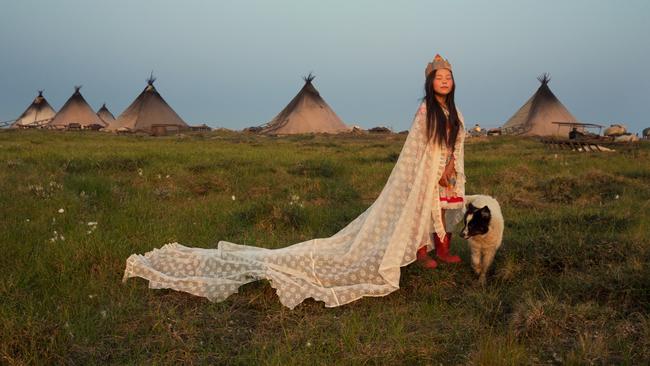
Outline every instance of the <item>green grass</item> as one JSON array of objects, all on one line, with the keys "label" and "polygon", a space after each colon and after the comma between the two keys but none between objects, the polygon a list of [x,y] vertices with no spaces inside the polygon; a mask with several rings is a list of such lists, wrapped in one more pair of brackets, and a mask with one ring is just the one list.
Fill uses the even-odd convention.
[{"label": "green grass", "polygon": [[35,131],[1,131],[0,136],[0,223],[2,250],[0,268],[0,362],[4,364],[168,364],[191,363],[232,364],[464,364],[490,365],[549,364],[642,364],[650,362],[650,145],[628,152],[589,154],[550,151],[532,140],[501,138],[466,143],[467,192],[494,195],[501,203],[507,223],[504,242],[485,288],[479,286],[468,264],[469,249],[456,237],[453,249],[465,259],[461,265],[442,265],[432,273],[414,265],[402,268],[401,289],[385,297],[363,299],[342,307],[327,309],[320,303],[308,300],[292,311],[282,307],[267,282],[250,283],[221,304],[170,290],[149,290],[144,279],[121,280],[126,258],[133,253],[143,253],[173,241],[208,249],[221,240],[274,248],[312,238],[332,235],[366,209],[379,194],[398,156],[405,136],[298,136],[278,138],[222,132],[163,138]]}]

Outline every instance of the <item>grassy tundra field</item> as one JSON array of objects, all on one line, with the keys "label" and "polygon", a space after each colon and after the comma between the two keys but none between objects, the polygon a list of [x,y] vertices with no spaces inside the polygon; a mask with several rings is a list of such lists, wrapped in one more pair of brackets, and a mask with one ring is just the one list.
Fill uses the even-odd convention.
[{"label": "grassy tundra field", "polygon": [[363,299],[332,310],[315,301],[305,302],[292,311],[281,306],[269,284],[261,281],[247,285],[221,304],[171,290],[149,290],[144,279],[121,282],[126,257],[176,241],[189,246],[215,247],[218,239],[273,248],[312,238],[332,235],[367,208],[379,194],[400,152],[405,136],[290,137],[276,138],[216,132],[188,136],[159,138],[34,131],[0,131],[0,226],[2,251],[0,265],[0,364],[203,364],[439,364],[514,365],[525,364],[644,364],[650,361],[650,143],[628,152],[590,154],[551,151],[534,141],[503,137],[466,143],[467,192],[490,194],[500,201],[507,224],[504,239],[486,288],[479,287],[468,263],[469,249],[456,235],[452,248],[465,260],[460,265],[440,265],[433,273],[413,264],[402,269],[401,289],[385,297]]}]

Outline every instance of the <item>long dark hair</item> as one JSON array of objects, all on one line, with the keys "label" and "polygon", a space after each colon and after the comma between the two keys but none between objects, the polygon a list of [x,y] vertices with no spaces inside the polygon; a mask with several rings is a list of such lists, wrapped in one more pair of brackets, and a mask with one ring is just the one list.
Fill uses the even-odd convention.
[{"label": "long dark hair", "polygon": [[[446,98],[446,105],[449,112],[449,117],[447,118],[435,96],[433,85],[433,81],[435,77],[437,70],[433,70],[426,78],[424,87],[425,93],[423,100],[426,104],[427,110],[427,134],[429,142],[433,138],[434,143],[441,145],[449,142],[449,146],[454,147],[460,128],[460,123],[455,104],[454,99],[456,84],[452,74],[453,87]],[[446,123],[450,123],[452,128],[448,137]]]}]

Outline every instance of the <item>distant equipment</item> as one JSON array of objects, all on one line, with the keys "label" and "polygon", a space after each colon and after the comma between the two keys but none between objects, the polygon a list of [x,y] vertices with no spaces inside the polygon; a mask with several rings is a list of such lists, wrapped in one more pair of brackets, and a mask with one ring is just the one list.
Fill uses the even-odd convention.
[{"label": "distant equipment", "polygon": [[492,128],[487,131],[487,136],[497,136],[501,135],[501,128]]},{"label": "distant equipment", "polygon": [[375,127],[368,129],[368,132],[373,133],[392,133],[392,130],[386,127],[380,126],[376,127]]},{"label": "distant equipment", "polygon": [[194,132],[208,132],[212,130],[206,123],[196,126],[190,126],[190,130]]},{"label": "distant equipment", "polygon": [[627,133],[627,130],[625,126],[621,124],[613,124],[609,126],[611,127],[606,128],[604,132],[604,135],[614,137],[623,135]]},{"label": "distant equipment", "polygon": [[487,135],[487,130],[483,128],[482,129],[478,123],[472,127],[472,128],[467,131],[467,134],[472,137],[476,137],[485,136]]}]

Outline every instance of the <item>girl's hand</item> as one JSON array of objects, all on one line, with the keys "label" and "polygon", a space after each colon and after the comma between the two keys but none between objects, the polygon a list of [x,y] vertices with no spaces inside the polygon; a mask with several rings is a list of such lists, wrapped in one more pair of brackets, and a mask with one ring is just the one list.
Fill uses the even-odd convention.
[{"label": "girl's hand", "polygon": [[439,181],[439,184],[444,187],[448,187],[450,179],[456,175],[455,166],[455,161],[453,155],[452,157],[448,164],[446,165],[441,178]]},{"label": "girl's hand", "polygon": [[443,187],[447,187],[449,184],[447,176],[443,172],[443,174],[440,180],[439,181],[439,185]]},{"label": "girl's hand", "polygon": [[451,179],[455,174],[455,172],[453,168],[449,169],[445,169],[441,178],[439,181],[439,184],[444,187],[445,187],[449,186],[449,182]]}]

